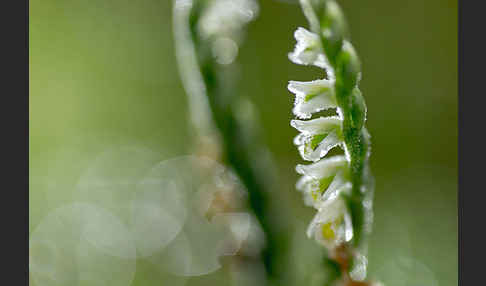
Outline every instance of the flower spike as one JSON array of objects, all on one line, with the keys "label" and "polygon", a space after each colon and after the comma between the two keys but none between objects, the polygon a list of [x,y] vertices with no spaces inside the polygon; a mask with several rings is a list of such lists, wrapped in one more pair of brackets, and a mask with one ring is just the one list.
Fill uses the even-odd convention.
[{"label": "flower spike", "polygon": [[[301,7],[310,25],[311,31],[298,27],[294,34],[297,43],[293,52],[289,54],[289,59],[296,64],[317,66],[325,70],[325,78],[307,82],[290,81],[287,89],[295,95],[293,113],[297,118],[289,123],[300,132],[293,140],[302,158],[313,163],[309,165],[297,165],[296,172],[302,175],[296,185],[297,190],[302,192],[305,204],[318,210],[307,231],[307,235],[328,249],[328,259],[339,266],[339,274],[334,280],[328,281],[326,285],[377,285],[369,282],[364,282],[366,275],[366,248],[365,239],[371,228],[372,212],[373,178],[369,169],[370,137],[365,127],[367,108],[359,87],[361,76],[361,64],[355,50],[349,41],[347,25],[342,12],[335,0],[300,0]],[[338,115],[311,119],[314,113],[333,108]],[[342,147],[344,155],[327,156],[330,150],[336,147]]]}]

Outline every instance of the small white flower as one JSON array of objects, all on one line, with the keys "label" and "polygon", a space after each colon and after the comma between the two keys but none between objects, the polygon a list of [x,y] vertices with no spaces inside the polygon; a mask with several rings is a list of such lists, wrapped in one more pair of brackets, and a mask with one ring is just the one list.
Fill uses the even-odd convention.
[{"label": "small white flower", "polygon": [[343,200],[339,195],[333,199],[328,200],[322,205],[310,224],[307,230],[307,236],[311,238],[312,236],[318,242],[330,250],[345,242],[349,242],[353,236],[353,232],[350,215]]},{"label": "small white flower", "polygon": [[325,201],[334,199],[336,197],[341,194],[347,194],[351,191],[352,185],[350,179],[349,169],[344,169],[339,171],[334,177],[331,183],[327,188],[325,192],[323,193],[319,202],[317,208],[320,209]]},{"label": "small white flower", "polygon": [[311,161],[315,162],[327,155],[328,152],[333,148],[338,146],[342,146],[343,142],[342,134],[341,129],[337,128],[325,132],[325,131],[318,133],[314,134],[302,133],[298,135],[294,138],[294,143],[298,148],[299,152],[301,156],[304,160]]},{"label": "small white flower", "polygon": [[342,120],[336,116],[332,116],[328,117],[322,117],[315,119],[306,121],[298,120],[292,120],[290,125],[301,132],[301,134],[297,135],[294,140],[294,144],[298,147],[299,152],[304,160],[315,162],[326,155],[328,151],[337,146],[342,145],[343,141],[341,127]]},{"label": "small white flower", "polygon": [[300,27],[295,31],[294,36],[297,41],[294,51],[288,55],[289,59],[293,62],[297,64],[306,65],[314,65],[323,68],[328,68],[329,66],[328,62],[325,56],[322,52],[319,36],[301,27]]},{"label": "small white flower", "polygon": [[307,135],[302,133],[298,135],[294,138],[294,143],[298,148],[299,152],[301,156],[304,160],[311,161],[315,162],[327,155],[328,152],[335,147],[342,145],[343,141],[340,130],[333,130],[332,132],[314,135]]},{"label": "small white flower", "polygon": [[296,188],[303,193],[305,204],[311,206],[319,210],[326,202],[335,198],[342,192],[349,192],[351,188],[351,183],[349,177],[349,165],[344,156],[333,156],[333,157],[320,160],[319,162],[308,165],[297,165],[296,170],[298,173],[303,175],[296,184]]},{"label": "small white flower", "polygon": [[308,176],[303,176],[297,181],[296,188],[303,193],[304,201],[307,206],[311,206],[319,210],[325,202],[333,199],[342,193],[348,193],[351,189],[351,183],[349,180],[349,173],[345,170],[340,170],[334,175],[322,179],[318,179]]},{"label": "small white flower", "polygon": [[308,165],[302,165],[300,164],[296,166],[296,170],[298,174],[309,176],[316,179],[321,179],[329,177],[335,175],[338,171],[348,167],[348,162],[345,156],[337,155],[338,156],[333,156],[329,158],[325,158],[315,163]]},{"label": "small white flower", "polygon": [[288,90],[296,95],[293,112],[298,118],[306,119],[311,117],[311,114],[322,110],[337,107],[337,105],[333,86],[335,81],[323,79],[324,80],[317,80],[308,82],[290,81],[288,85]]},{"label": "small white flower", "polygon": [[296,185],[296,189],[301,192],[303,193],[304,204],[308,206],[317,206],[317,202],[319,201],[321,196],[320,192],[319,181],[309,176],[303,176],[297,181]]}]

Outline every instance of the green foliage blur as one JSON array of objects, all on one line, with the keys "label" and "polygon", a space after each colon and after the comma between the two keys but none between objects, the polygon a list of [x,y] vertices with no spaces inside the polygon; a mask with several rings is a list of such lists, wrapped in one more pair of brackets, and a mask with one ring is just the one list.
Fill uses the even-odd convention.
[{"label": "green foliage blur", "polygon": [[[372,137],[372,169],[376,179],[374,230],[369,242],[369,277],[378,279],[390,286],[457,285],[457,0],[403,1],[378,0],[358,1],[340,0],[351,30],[351,39],[361,59],[363,72],[361,87],[368,108],[367,125]],[[106,146],[132,144],[147,146],[161,153],[165,159],[193,152],[187,100],[177,70],[172,32],[172,2],[168,0],[30,0],[30,74],[29,149],[30,153],[29,232],[33,230],[48,212],[68,200],[72,189],[87,160]],[[282,188],[276,198],[289,218],[289,227],[298,239],[291,253],[296,274],[312,270],[304,267],[305,255],[319,248],[314,241],[305,238],[305,229],[315,211],[305,206],[294,186],[298,177],[294,170],[296,163],[303,163],[291,141],[298,132],[289,126],[294,96],[286,89],[288,80],[312,80],[318,78],[318,69],[292,64],[287,58],[295,43],[293,32],[299,26],[309,26],[296,2],[263,0],[260,4],[260,15],[249,27],[246,39],[239,51],[240,77],[244,92],[255,104],[264,134],[264,139],[277,164]],[[170,285],[141,262],[132,285]],[[186,285],[226,285],[225,280],[215,273],[200,279],[190,279]]]}]

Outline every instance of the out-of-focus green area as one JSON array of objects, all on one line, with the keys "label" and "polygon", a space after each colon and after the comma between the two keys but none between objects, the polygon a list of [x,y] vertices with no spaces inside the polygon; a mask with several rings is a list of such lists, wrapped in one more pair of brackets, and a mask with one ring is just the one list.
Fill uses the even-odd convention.
[{"label": "out-of-focus green area", "polygon": [[[363,75],[361,85],[368,109],[368,128],[372,136],[372,169],[376,178],[374,230],[369,243],[369,277],[378,278],[389,286],[457,285],[457,0],[429,0],[391,1],[387,0],[347,1],[341,0],[341,4],[349,22],[353,43],[362,59]],[[136,144],[156,150],[165,159],[192,152],[187,99],[178,75],[172,33],[172,2],[167,0],[31,0],[30,5],[30,217],[29,232],[33,230],[49,211],[69,200],[71,192],[88,161],[106,147]],[[291,140],[298,132],[289,126],[293,97],[286,89],[288,80],[313,80],[318,78],[318,69],[292,64],[287,58],[295,43],[292,32],[298,27],[308,25],[299,6],[294,3],[265,0],[260,2],[260,15],[249,27],[247,37],[238,57],[244,92],[255,103],[261,122],[265,140],[277,164],[282,188],[274,200],[281,201],[282,211],[294,219],[289,221],[300,240],[291,253],[300,272],[298,253],[318,248],[313,241],[304,238],[305,227],[311,220],[314,210],[305,206],[294,186],[298,177],[294,170],[295,165],[302,162]],[[144,262],[138,262],[134,285],[170,285]],[[208,277],[190,279],[186,285],[228,285],[216,272]]]}]

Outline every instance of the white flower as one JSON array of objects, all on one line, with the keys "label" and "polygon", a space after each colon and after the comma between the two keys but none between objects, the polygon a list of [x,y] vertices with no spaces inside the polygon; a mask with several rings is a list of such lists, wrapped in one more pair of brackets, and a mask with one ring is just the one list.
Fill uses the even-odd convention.
[{"label": "white flower", "polygon": [[306,119],[311,117],[311,114],[322,110],[337,107],[336,99],[333,86],[335,81],[323,79],[322,80],[318,80],[307,82],[290,81],[288,85],[288,90],[296,95],[293,112],[298,118]]},{"label": "white flower", "polygon": [[343,200],[339,195],[333,199],[328,200],[322,205],[310,224],[307,230],[307,236],[316,239],[316,241],[330,250],[345,242],[349,242],[353,236],[353,232],[350,215]]},{"label": "white flower", "polygon": [[317,208],[318,205],[322,195],[321,194],[320,182],[317,180],[309,176],[303,176],[297,181],[296,186],[297,190],[302,192],[303,194],[304,204],[308,206],[312,206]]},{"label": "white flower", "polygon": [[341,194],[349,194],[351,190],[352,186],[350,179],[349,169],[343,169],[338,171],[329,185],[325,191],[322,195],[317,205],[317,209],[321,208],[324,202],[331,200]]},{"label": "white flower", "polygon": [[299,152],[301,156],[304,160],[311,161],[315,162],[326,155],[333,148],[342,145],[342,138],[341,133],[337,130],[333,130],[332,132],[314,135],[298,134],[294,139],[294,143],[298,148]]},{"label": "white flower", "polygon": [[333,200],[342,192],[349,192],[351,189],[351,185],[349,171],[349,165],[344,156],[333,156],[333,157],[320,160],[319,162],[308,165],[297,165],[297,172],[303,175],[296,184],[296,188],[303,193],[306,205],[319,209],[326,204],[326,201]]},{"label": "white flower", "polygon": [[342,129],[341,127],[342,119],[336,116],[328,116],[306,121],[300,120],[291,120],[290,125],[301,132],[301,133],[294,138],[294,144],[298,147],[300,154],[304,160],[316,162],[323,157],[333,148],[343,144]]},{"label": "white flower", "polygon": [[337,171],[335,175],[320,179],[316,179],[309,176],[303,176],[297,181],[296,188],[303,193],[304,202],[307,206],[311,206],[319,210],[325,202],[333,199],[342,193],[349,193],[352,185],[349,179],[349,173],[347,169]]},{"label": "white flower", "polygon": [[297,64],[306,65],[314,65],[323,68],[328,68],[329,65],[325,56],[322,52],[319,36],[301,27],[300,27],[295,31],[294,36],[297,41],[294,51],[288,55],[289,59],[293,62]]}]

